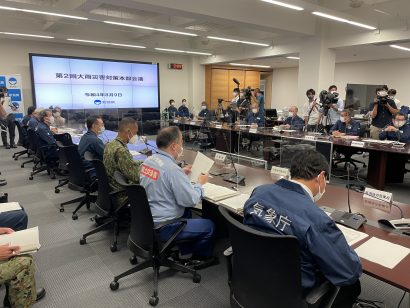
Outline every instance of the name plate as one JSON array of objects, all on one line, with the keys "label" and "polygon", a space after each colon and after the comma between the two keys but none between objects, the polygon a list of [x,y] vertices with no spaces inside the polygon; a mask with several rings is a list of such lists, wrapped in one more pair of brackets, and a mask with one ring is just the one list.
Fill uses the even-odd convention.
[{"label": "name plate", "polygon": [[363,194],[363,198],[368,198],[381,201],[384,201],[388,203],[391,203],[393,198],[393,194],[389,192],[379,190],[370,188],[366,188]]},{"label": "name plate", "polygon": [[196,125],[196,122],[195,121],[191,121],[190,124],[191,125]]},{"label": "name plate", "polygon": [[315,141],[315,139],[316,141],[315,136],[311,135],[307,135],[303,138],[306,140]]},{"label": "name plate", "polygon": [[290,177],[290,170],[287,168],[280,167],[274,166],[272,166],[271,170],[271,174],[272,174],[279,177],[289,179]]},{"label": "name plate", "polygon": [[224,163],[226,159],[226,155],[221,153],[216,153],[214,158],[216,162],[217,161]]},{"label": "name plate", "polygon": [[179,123],[179,120],[175,120],[172,122],[176,123]]},{"label": "name plate", "polygon": [[250,128],[249,131],[249,133],[257,133],[257,128]]},{"label": "name plate", "polygon": [[222,124],[216,124],[215,127],[217,129],[221,129],[222,128]]},{"label": "name plate", "polygon": [[365,142],[361,141],[352,141],[351,144],[352,147],[358,147],[363,148],[365,146]]}]

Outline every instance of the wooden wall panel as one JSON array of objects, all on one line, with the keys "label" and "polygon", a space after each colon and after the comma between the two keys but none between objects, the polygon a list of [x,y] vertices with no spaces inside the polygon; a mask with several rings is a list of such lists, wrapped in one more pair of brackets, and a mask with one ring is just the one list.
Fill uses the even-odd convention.
[{"label": "wooden wall panel", "polygon": [[264,92],[265,108],[267,109],[271,108],[272,92],[272,81],[273,77],[271,73],[270,75],[265,78],[265,94]]},{"label": "wooden wall panel", "polygon": [[250,86],[252,88],[259,87],[260,83],[260,72],[258,71],[245,71],[245,87],[246,87]]},{"label": "wooden wall panel", "polygon": [[228,87],[229,83],[228,81],[229,75],[229,71],[224,69],[212,69],[211,88],[211,95],[210,99],[211,99],[210,103],[211,109],[215,109],[217,105],[218,99],[221,98],[225,100],[229,100]]},{"label": "wooden wall panel", "polygon": [[[211,99],[211,92],[212,74],[212,70],[211,66],[206,66],[205,69],[205,101],[209,103]],[[195,103],[194,106],[197,104],[199,104],[202,102],[193,102]]]}]

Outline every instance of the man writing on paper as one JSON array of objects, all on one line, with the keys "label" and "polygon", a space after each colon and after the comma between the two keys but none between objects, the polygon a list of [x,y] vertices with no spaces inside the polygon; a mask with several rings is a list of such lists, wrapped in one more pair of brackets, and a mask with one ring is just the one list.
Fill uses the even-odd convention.
[{"label": "man writing on paper", "polygon": [[[185,260],[184,263],[191,266],[196,269],[204,268],[217,263],[217,259],[213,255],[213,238],[214,226],[213,222],[207,219],[193,219],[189,208],[193,207],[200,201],[203,194],[202,185],[208,182],[208,174],[200,174],[196,184],[191,184],[188,175],[191,171],[191,167],[180,168],[177,164],[177,159],[181,157],[183,153],[183,140],[181,132],[177,126],[171,126],[160,130],[156,140],[158,149],[157,153],[147,158],[141,166],[140,179],[141,184],[146,190],[153,218],[155,224],[179,218],[187,218],[187,224],[181,233],[177,236],[176,240],[189,240],[189,242],[179,245],[181,257],[192,256],[191,260]],[[161,239],[166,242],[180,224],[177,221],[176,223],[163,227],[160,232]]]},{"label": "man writing on paper", "polygon": [[340,119],[334,124],[330,131],[334,137],[339,137],[347,135],[355,136],[359,136],[360,130],[360,123],[352,119],[351,114],[347,111],[342,111],[340,115]]},{"label": "man writing on paper", "polygon": [[[35,266],[32,257],[29,255],[18,256],[21,247],[6,245],[0,245],[0,284],[5,284],[6,288],[6,296],[3,303],[3,307],[32,307],[33,304],[45,296],[45,289],[41,288],[37,291],[36,286],[34,272],[35,274]],[[0,228],[0,234],[9,234],[14,232],[11,228]]]},{"label": "man writing on paper", "polygon": [[404,114],[400,113],[398,113],[393,116],[393,126],[391,126],[391,125],[386,128],[382,129],[382,130],[379,136],[380,140],[393,140],[405,143],[410,143],[410,125],[406,123],[406,119]]},{"label": "man writing on paper", "polygon": [[325,279],[337,286],[341,287],[332,307],[351,307],[356,300],[361,290],[359,278],[362,273],[362,269],[359,257],[347,243],[345,237],[328,215],[315,204],[325,193],[326,185],[326,173],[329,169],[328,163],[323,155],[313,150],[308,150],[297,154],[293,157],[290,170],[291,180],[282,179],[274,184],[263,185],[256,188],[244,206],[244,224],[248,225],[262,231],[275,234],[295,236],[299,241],[301,253],[300,257],[301,265],[301,283],[306,294],[317,284]]}]

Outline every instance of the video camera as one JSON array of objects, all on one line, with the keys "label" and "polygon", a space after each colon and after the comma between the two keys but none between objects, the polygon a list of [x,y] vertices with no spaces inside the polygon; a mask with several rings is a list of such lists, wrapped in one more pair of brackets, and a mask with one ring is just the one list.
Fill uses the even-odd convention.
[{"label": "video camera", "polygon": [[387,91],[383,91],[385,90],[381,91],[378,91],[377,94],[377,98],[378,104],[382,105],[386,105],[388,101],[388,95]]},{"label": "video camera", "polygon": [[319,96],[320,100],[320,104],[324,110],[325,115],[326,114],[332,104],[336,104],[338,102],[339,96],[338,98],[339,94],[336,92],[329,92],[325,90],[324,90],[322,91],[321,91]]},{"label": "video camera", "polygon": [[247,88],[243,89],[244,94],[244,98],[248,100],[249,101],[251,101],[252,95],[252,91],[254,91],[254,89],[252,89],[249,85]]}]

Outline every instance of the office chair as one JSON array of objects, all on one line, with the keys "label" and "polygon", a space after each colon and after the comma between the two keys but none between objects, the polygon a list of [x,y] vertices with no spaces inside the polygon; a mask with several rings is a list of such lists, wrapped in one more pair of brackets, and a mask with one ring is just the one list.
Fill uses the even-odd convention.
[{"label": "office chair", "polygon": [[[34,175],[47,170],[48,176],[49,174],[52,180],[56,178],[55,174],[56,162],[49,158],[48,151],[57,149],[57,145],[41,145],[40,147],[38,135],[32,130],[28,130],[28,137],[30,145],[30,148],[35,149],[33,160],[34,162],[33,171],[30,173],[29,180],[33,180]],[[33,144],[33,147],[31,147],[31,144]],[[23,165],[28,162],[24,162]]]},{"label": "office chair", "polygon": [[54,139],[55,137],[56,141],[60,141],[64,146],[73,145],[72,138],[70,134],[68,133],[63,133],[61,134],[54,134]]},{"label": "office chair", "polygon": [[[61,148],[61,146],[66,146],[73,145],[72,139],[70,134],[68,133],[64,133],[62,134],[55,134],[54,137],[56,139],[56,143],[59,148]],[[64,171],[62,172],[66,174],[69,172],[68,167],[68,161],[64,151],[59,151],[59,170]],[[55,193],[59,193],[61,187],[67,185],[69,182],[69,177],[66,177],[62,179],[59,179],[59,183],[55,188]]]},{"label": "office chair", "polygon": [[19,141],[21,145],[22,147],[23,145],[24,150],[16,152],[13,155],[14,160],[18,160],[19,157],[25,154],[28,154],[28,150],[29,146],[28,140],[27,131],[26,127],[22,127],[20,123],[21,122],[15,121],[14,122],[18,130],[19,136]]},{"label": "office chair", "polygon": [[315,307],[330,308],[337,295],[339,288],[326,282],[315,288],[304,298],[301,284],[300,255],[298,240],[293,236],[268,234],[251,228],[234,219],[225,208],[219,206],[219,211],[226,220],[228,224],[229,235],[232,246],[223,253],[227,257],[228,275],[228,283],[230,287],[230,299],[231,307],[240,308],[256,307],[261,308],[267,307],[286,308],[290,307],[295,308],[309,307],[309,305],[315,305]]},{"label": "office chair", "polygon": [[30,157],[34,157],[29,160],[25,161],[21,164],[21,168],[24,168],[25,164],[31,163],[35,163],[34,158],[35,154],[37,151],[37,146],[35,142],[34,141],[35,136],[32,136],[36,133],[33,130],[29,129],[26,130],[27,134],[28,150],[28,156]]},{"label": "office chair", "polygon": [[117,244],[117,239],[119,231],[120,216],[120,212],[128,204],[117,205],[114,198],[118,193],[125,192],[125,188],[121,190],[111,191],[108,176],[103,162],[94,158],[90,152],[86,152],[84,155],[85,160],[91,161],[95,169],[98,183],[98,194],[95,203],[95,211],[97,214],[92,220],[96,222],[97,226],[98,227],[84,234],[80,240],[80,245],[86,244],[86,238],[91,235],[104,230],[108,225],[114,224],[114,240],[109,249],[113,252],[118,251]]},{"label": "office chair", "polygon": [[[154,290],[153,294],[149,300],[150,305],[155,306],[159,303],[158,292],[158,279],[160,266],[164,266],[182,272],[187,272],[193,275],[193,283],[200,283],[201,277],[195,270],[177,263],[169,259],[171,248],[180,242],[174,240],[184,228],[186,224],[186,219],[177,219],[161,223],[154,225],[149,203],[145,190],[141,185],[133,184],[128,184],[124,176],[120,173],[116,171],[114,175],[117,182],[126,187],[130,204],[131,220],[131,229],[127,244],[129,248],[134,255],[129,261],[137,266],[117,276],[116,275],[110,285],[111,290],[117,290],[119,286],[118,280],[129,275],[140,271],[149,267],[153,267],[154,273]],[[178,222],[181,224],[167,242],[162,243],[159,237],[159,232],[163,227]],[[137,260],[136,255],[144,259],[142,263],[136,264]]]},{"label": "office chair", "polygon": [[88,173],[93,169],[85,169],[81,158],[78,152],[78,147],[75,145],[70,145],[68,146],[63,146],[59,149],[64,151],[68,162],[69,174],[68,173],[69,178],[68,187],[73,190],[80,192],[85,195],[74,199],[60,204],[60,212],[64,212],[64,206],[73,203],[80,202],[75,209],[72,214],[72,219],[77,220],[78,218],[77,211],[86,205],[87,209],[90,209],[90,202],[96,202],[97,196],[91,194],[96,191],[97,182],[91,179]]},{"label": "office chair", "polygon": [[[338,158],[333,160],[333,165],[336,166],[341,163],[344,163],[344,169],[346,169],[347,165],[348,162],[353,165],[355,170],[359,170],[356,164],[362,164],[364,169],[366,167],[366,163],[352,158],[352,156],[358,154],[362,154],[364,150],[359,150],[358,148],[348,147],[341,147],[337,149],[339,153],[344,155],[344,157],[342,158]],[[365,133],[366,129],[366,124],[364,124],[360,123],[360,126],[359,137],[363,137]]]}]

